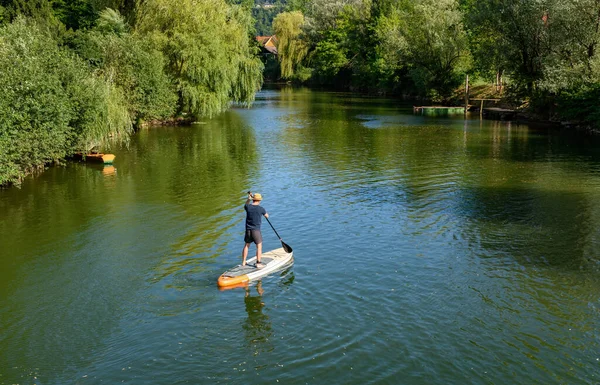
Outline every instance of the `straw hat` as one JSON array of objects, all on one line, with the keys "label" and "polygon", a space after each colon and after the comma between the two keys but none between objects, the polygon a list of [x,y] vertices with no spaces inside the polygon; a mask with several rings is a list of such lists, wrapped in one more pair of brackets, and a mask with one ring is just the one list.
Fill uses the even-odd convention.
[{"label": "straw hat", "polygon": [[252,199],[255,201],[261,201],[262,199],[262,195],[259,193],[255,193],[252,195]]}]

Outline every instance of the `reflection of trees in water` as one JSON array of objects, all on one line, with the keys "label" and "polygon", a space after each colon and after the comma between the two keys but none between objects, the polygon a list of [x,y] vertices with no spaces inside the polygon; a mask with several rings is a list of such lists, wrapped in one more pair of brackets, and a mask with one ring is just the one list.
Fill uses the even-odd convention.
[{"label": "reflection of trees in water", "polygon": [[190,127],[180,127],[164,130],[147,131],[139,137],[138,142],[140,160],[134,160],[148,163],[139,171],[153,182],[146,188],[153,190],[153,197],[178,206],[192,225],[172,246],[173,252],[161,266],[161,278],[187,268],[194,273],[206,268],[206,264],[200,263],[194,255],[202,250],[213,250],[216,256],[219,251],[217,242],[238,223],[232,219],[240,213],[234,209],[244,203],[241,199],[243,189],[248,185],[251,174],[258,168],[258,157],[255,137],[252,128],[248,126],[235,111],[228,111],[204,123]]},{"label": "reflection of trees in water", "polygon": [[[36,179],[26,181],[20,189],[11,189],[1,192],[0,209],[0,298],[6,298],[0,317],[0,327],[9,338],[4,339],[0,352],[0,368],[13,368],[3,373],[6,380],[36,375],[27,368],[37,367],[42,359],[46,367],[64,367],[66,362],[84,367],[90,363],[94,354],[121,319],[123,304],[135,295],[143,281],[139,267],[145,265],[150,250],[168,241],[168,234],[155,233],[159,226],[141,226],[133,233],[131,223],[137,223],[135,207],[126,207],[127,198],[121,194],[119,176],[102,165],[70,163],[63,167],[52,167]],[[36,374],[45,382],[60,382],[61,371]],[[135,246],[136,253],[129,252],[129,246],[138,242],[143,239],[143,244]],[[155,210],[156,217],[165,214],[163,210]]]},{"label": "reflection of trees in water", "polygon": [[[364,119],[358,118],[359,114],[375,114],[390,110],[374,104],[368,99],[354,98],[342,99],[331,94],[313,93],[308,93],[296,113],[286,116],[285,120],[289,127],[286,131],[286,140],[310,151],[303,154],[317,166],[321,165],[336,170],[346,170],[353,166],[359,172],[363,169],[369,170],[383,166],[385,162],[380,162],[389,152],[395,149],[398,142],[395,135],[390,135],[390,130],[377,130],[366,128],[364,124]],[[342,105],[341,100],[347,102]]]},{"label": "reflection of trees in water", "polygon": [[[208,209],[225,205],[240,194],[241,185],[246,182],[249,173],[257,167],[256,143],[253,131],[239,116],[235,111],[228,111],[202,124],[186,127],[158,128],[141,131],[135,138],[135,144],[126,158],[127,162],[120,167],[134,169],[140,182],[157,191],[156,198],[183,205],[184,209],[193,211],[197,214]],[[196,200],[198,204],[186,205],[190,200]]]},{"label": "reflection of trees in water", "polygon": [[463,132],[462,148],[458,148],[464,155],[456,164],[458,172],[457,186],[453,195],[448,200],[449,211],[459,218],[463,236],[478,245],[488,255],[505,255],[516,260],[520,265],[546,265],[578,268],[582,265],[587,265],[590,257],[600,261],[600,255],[590,252],[594,241],[592,235],[599,224],[598,208],[594,203],[594,189],[585,185],[586,175],[597,160],[582,161],[580,155],[589,151],[572,146],[574,139],[568,135],[557,136],[551,132],[511,123],[511,122],[482,122],[480,126],[467,126]]},{"label": "reflection of trees in water", "polygon": [[17,276],[16,272],[21,268],[22,257],[40,255],[39,247],[51,244],[54,253],[58,258],[55,262],[57,268],[61,267],[64,255],[69,255],[73,250],[73,243],[59,241],[67,239],[93,225],[93,220],[99,215],[117,214],[115,201],[120,202],[123,198],[117,190],[117,175],[104,175],[105,166],[92,163],[73,162],[63,166],[51,167],[38,177],[26,179],[20,188],[11,188],[0,191],[0,275],[0,297],[5,287],[19,288],[19,284],[12,284]]},{"label": "reflection of trees in water", "polygon": [[573,138],[567,135],[559,137],[545,131],[503,122],[490,122],[491,128],[465,136],[465,151],[467,156],[461,168],[461,186],[455,199],[455,210],[459,217],[468,219],[463,226],[469,238],[477,237],[477,241],[488,253],[509,255],[523,265],[551,265],[577,269],[590,264],[590,258],[600,262],[600,255],[592,251],[598,240],[593,237],[599,224],[598,209],[594,199],[594,188],[585,185],[587,169],[600,159],[582,162],[580,155],[589,151],[572,148]]},{"label": "reflection of trees in water", "polygon": [[[103,174],[108,168],[92,164],[74,163],[64,167],[53,167],[34,180],[26,180],[21,189],[12,189],[1,191],[0,208],[1,217],[0,226],[3,235],[0,250],[15,250],[21,242],[21,236],[10,237],[10,233],[24,235],[33,230],[35,238],[46,235],[38,230],[42,227],[47,230],[51,224],[52,234],[60,238],[65,237],[89,223],[96,215],[114,211],[116,207],[122,207],[136,203],[165,205],[174,204],[191,216],[207,217],[238,205],[240,194],[248,183],[249,175],[258,167],[256,143],[253,131],[234,111],[228,111],[202,125],[190,127],[162,127],[145,129],[135,135],[129,148],[122,152],[117,150],[116,164],[119,170],[118,174],[107,177]],[[217,229],[228,218],[222,218],[214,223],[210,226]],[[14,239],[16,244],[6,244]],[[118,183],[118,192],[113,190]]]},{"label": "reflection of trees in water", "polygon": [[[490,255],[505,255],[515,259],[522,265],[541,265],[560,266],[571,269],[579,269],[587,266],[592,267],[600,261],[600,255],[594,246],[598,241],[594,236],[600,223],[590,211],[590,201],[583,194],[522,188],[514,187],[477,187],[461,190],[457,210],[465,220],[463,230],[467,238],[474,241]],[[592,258],[596,263],[589,263]]]},{"label": "reflection of trees in water", "polygon": [[246,287],[244,300],[246,312],[248,316],[243,326],[246,340],[254,355],[260,354],[261,352],[274,350],[270,342],[270,338],[273,333],[271,323],[268,316],[264,312],[265,304],[263,298],[264,291],[262,287],[262,281],[259,280],[255,286],[256,295],[253,295],[251,286]]},{"label": "reflection of trees in water", "polygon": [[[144,129],[134,136],[128,149],[115,149],[117,173],[105,175],[105,166],[71,162],[65,167],[52,167],[36,179],[25,181],[21,189],[11,189],[0,192],[0,297],[12,298],[0,320],[1,326],[23,324],[22,332],[13,330],[0,351],[0,367],[35,366],[35,357],[48,357],[49,363],[61,366],[61,360],[86,360],[119,320],[124,302],[133,297],[148,274],[139,274],[156,264],[156,280],[172,275],[173,285],[190,285],[176,276],[182,269],[207,268],[194,254],[204,250],[210,250],[231,224],[237,205],[241,209],[244,187],[257,166],[256,144],[253,130],[244,123],[235,111],[229,111],[203,124],[191,127],[163,127]],[[196,296],[192,301],[165,301],[169,306],[155,307],[165,314],[189,311],[190,304],[197,306],[199,301]],[[172,243],[172,252],[166,252],[164,257],[157,256],[155,252]],[[57,343],[52,345],[38,343],[49,338]]]}]

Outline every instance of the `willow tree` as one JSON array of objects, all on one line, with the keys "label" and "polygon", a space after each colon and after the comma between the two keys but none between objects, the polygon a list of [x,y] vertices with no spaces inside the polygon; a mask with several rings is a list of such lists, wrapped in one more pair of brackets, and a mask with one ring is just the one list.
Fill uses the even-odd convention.
[{"label": "willow tree", "polygon": [[295,73],[300,66],[308,51],[308,47],[301,37],[302,33],[302,28],[304,24],[304,15],[299,11],[281,13],[275,17],[273,24],[273,28],[278,40],[278,57],[280,62],[281,76],[284,80],[294,77]]},{"label": "willow tree", "polygon": [[160,120],[172,117],[175,112],[177,104],[177,98],[172,79],[164,71],[166,59],[162,53],[154,48],[152,43],[145,39],[127,32],[130,28],[123,17],[118,11],[107,8],[101,12],[95,28],[87,31],[77,31],[68,43],[78,56],[85,60],[96,73],[104,75],[115,87],[120,89],[125,99],[125,106],[129,112],[130,120],[138,124],[150,120]]},{"label": "willow tree", "polygon": [[179,97],[179,111],[197,116],[211,116],[224,110],[232,102],[251,103],[262,84],[262,64],[250,42],[249,33],[252,21],[248,11],[241,7],[227,4],[224,0],[148,0],[139,3],[135,32],[148,37],[167,59],[167,70],[174,79]]}]

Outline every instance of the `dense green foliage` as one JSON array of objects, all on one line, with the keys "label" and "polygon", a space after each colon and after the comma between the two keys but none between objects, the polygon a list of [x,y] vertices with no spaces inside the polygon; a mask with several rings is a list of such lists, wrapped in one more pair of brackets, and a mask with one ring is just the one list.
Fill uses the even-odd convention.
[{"label": "dense green foliage", "polygon": [[263,65],[256,55],[258,50],[253,46],[247,32],[253,20],[238,7],[227,8],[225,1],[203,0],[147,0],[140,4],[136,29],[139,34],[148,38],[160,49],[168,60],[167,67],[175,82],[180,102],[180,110],[198,116],[206,115],[210,116],[223,110],[231,100],[243,103],[252,103],[255,93],[262,84],[262,73]]},{"label": "dense green foliage", "polygon": [[284,79],[289,79],[300,76],[301,72],[301,65],[302,61],[306,55],[308,49],[305,43],[301,38],[301,28],[304,22],[304,16],[298,10],[293,12],[285,12],[278,15],[273,22],[274,30],[278,39],[278,57],[280,62],[281,76]]},{"label": "dense green foliage", "polygon": [[262,83],[264,67],[254,35],[278,34],[278,67],[269,55],[264,56],[268,72],[278,68],[280,79],[351,90],[416,96],[437,101],[456,101],[456,91],[466,76],[490,83],[502,81],[508,85],[506,95],[551,119],[568,119],[597,126],[600,107],[595,101],[600,93],[600,3],[596,0],[282,0],[15,0],[0,0],[0,93],[0,185],[16,182],[33,170],[74,153],[105,147],[115,140],[126,140],[134,127],[145,121],[181,116],[192,118],[216,115],[233,102],[250,104]]},{"label": "dense green foliage", "polygon": [[[598,54],[600,39],[600,3],[595,0],[438,0],[296,0],[287,2],[288,16],[295,10],[304,16],[302,24],[281,23],[282,13],[273,22],[274,32],[287,34],[280,46],[281,78],[349,89],[381,93],[389,92],[423,97],[439,101],[450,101],[466,77],[490,83],[501,82],[507,84],[508,93],[513,101],[527,102],[532,111],[542,113],[548,118],[595,122],[600,110],[594,99],[600,88],[600,60]],[[290,43],[303,49],[290,50]],[[294,20],[302,20],[297,13]]]},{"label": "dense green foliage", "polygon": [[0,29],[0,86],[3,96],[0,100],[0,184],[17,181],[29,172],[48,162],[58,160],[77,150],[85,150],[103,142],[113,135],[126,137],[131,128],[123,106],[122,93],[100,75],[96,75],[87,70],[84,62],[70,51],[59,47],[54,40],[33,23],[28,23],[24,18],[17,18],[14,22]]},{"label": "dense green foliage", "polygon": [[555,119],[569,119],[598,126],[596,117],[600,115],[596,97],[600,86],[600,69],[597,48],[600,38],[600,3],[594,0],[534,0],[526,2],[517,2],[506,0],[487,0],[483,1],[465,0],[464,7],[466,28],[479,36],[473,50],[476,64],[480,64],[483,69],[505,72],[510,76],[512,91],[521,98],[529,99],[533,110],[547,117]]},{"label": "dense green foliage", "polygon": [[[447,98],[470,69],[471,57],[458,1],[408,0],[393,1],[385,0],[304,0],[287,4],[296,11],[278,15],[273,22],[274,30],[278,37],[281,68],[281,77],[285,79],[308,80],[315,84],[378,92],[388,92],[393,91],[437,98]],[[298,50],[302,55],[287,55],[288,47],[282,47],[282,40],[279,31],[287,31]],[[302,24],[281,23],[281,17],[296,13],[295,21],[302,20]],[[302,76],[298,76],[294,68],[302,69]],[[303,21],[299,14],[304,15]]]},{"label": "dense green foliage", "polygon": [[224,110],[232,102],[250,104],[262,83],[262,63],[257,56],[258,48],[254,42],[251,6],[230,4],[223,0],[0,0],[0,92],[3,96],[0,101],[0,185],[18,182],[26,175],[50,162],[56,162],[75,153],[105,148],[115,141],[127,140],[134,126],[148,120],[167,119],[179,114],[189,117],[211,116]]},{"label": "dense green foliage", "polygon": [[103,34],[97,31],[92,31],[84,33],[77,33],[69,43],[77,53],[89,63],[91,67],[108,78],[123,91],[126,104],[132,121],[166,119],[173,115],[177,99],[174,87],[170,79],[164,71],[164,59],[161,53],[153,48],[149,42],[135,37],[129,34],[118,35],[113,33]]},{"label": "dense green foliage", "polygon": [[272,26],[273,21],[278,14],[285,11],[285,4],[279,1],[273,4],[266,5],[257,4],[252,10],[252,15],[255,21],[255,25],[256,35],[261,36],[270,36],[274,33]]}]

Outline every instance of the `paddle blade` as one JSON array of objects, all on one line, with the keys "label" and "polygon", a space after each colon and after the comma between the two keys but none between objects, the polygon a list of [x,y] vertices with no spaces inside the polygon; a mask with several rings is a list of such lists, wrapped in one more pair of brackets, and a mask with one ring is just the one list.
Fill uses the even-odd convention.
[{"label": "paddle blade", "polygon": [[292,253],[293,251],[293,249],[288,245],[282,241],[281,242],[282,246],[285,252],[288,253]]}]

